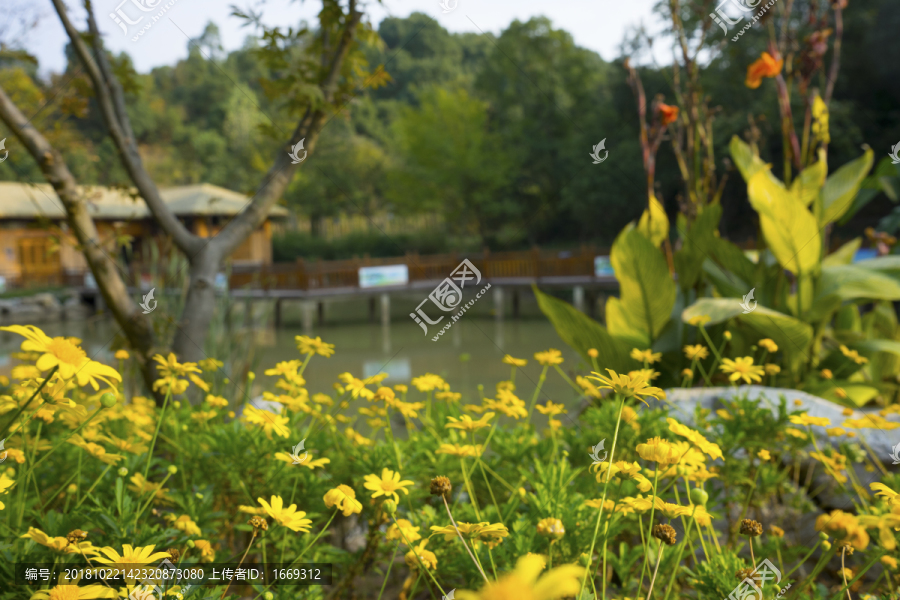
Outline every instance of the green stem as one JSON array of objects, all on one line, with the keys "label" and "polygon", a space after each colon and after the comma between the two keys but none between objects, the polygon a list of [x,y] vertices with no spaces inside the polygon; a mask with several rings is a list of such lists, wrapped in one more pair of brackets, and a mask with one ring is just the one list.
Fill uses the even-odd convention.
[{"label": "green stem", "polygon": [[90,494],[103,478],[106,474],[113,466],[112,464],[106,466],[106,468],[94,482],[92,485],[84,495],[77,503],[75,507],[71,510],[75,511],[84,501]]},{"label": "green stem", "polygon": [[[40,385],[32,395],[12,417],[11,419],[3,429],[3,435],[7,434],[6,433],[22,412],[24,412],[35,397],[37,397],[58,369],[58,366],[54,366],[48,373]],[[24,427],[27,423],[46,401],[43,401],[33,413],[22,423],[21,427]]]},{"label": "green stem", "polygon": [[396,545],[388,566],[383,583],[380,590],[377,600],[381,600],[383,594],[393,565],[398,551],[400,546],[401,542],[398,541]]},{"label": "green stem", "polygon": [[645,571],[649,569],[649,548],[652,532],[655,509],[657,495],[659,472],[663,465],[658,464],[655,472],[653,490],[653,496],[651,502],[651,513],[648,525],[647,536],[647,547],[645,551],[645,559],[641,571],[641,575],[637,593],[640,594]]},{"label": "green stem", "polygon": [[329,519],[325,526],[324,526],[312,541],[300,554],[291,564],[292,565],[298,562],[305,554],[325,532],[339,511],[339,509],[336,509]]},{"label": "green stem", "polygon": [[[579,594],[584,591],[585,586],[588,574],[590,572],[593,555],[600,524],[602,519],[605,501],[607,496],[608,486],[612,473],[612,469],[608,467],[606,480],[604,483],[604,488],[599,511],[591,544],[588,554],[588,565],[585,570]],[[623,396],[620,402],[614,434],[614,439],[610,451],[609,464],[611,468],[614,463],[614,457],[622,414],[624,409],[625,400]]]},{"label": "green stem", "polygon": [[533,410],[538,398],[543,384],[546,378],[546,374],[548,370],[549,366],[545,365],[543,368],[533,395],[526,419],[525,424],[526,426],[530,424],[530,420]]},{"label": "green stem", "polygon": [[148,458],[144,473],[143,474],[144,479],[146,480],[148,475],[157,438],[161,425],[163,421],[167,404],[171,396],[171,387],[167,392],[164,401],[151,444],[148,450]]}]

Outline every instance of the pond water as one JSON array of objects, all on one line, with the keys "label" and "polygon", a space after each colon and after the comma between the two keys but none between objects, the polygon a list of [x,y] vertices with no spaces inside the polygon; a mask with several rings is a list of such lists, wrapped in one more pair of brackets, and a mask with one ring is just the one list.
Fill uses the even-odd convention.
[{"label": "pond water", "polygon": [[[315,356],[305,375],[310,393],[329,392],[340,373],[347,371],[358,377],[370,376],[383,371],[389,374],[386,384],[409,383],[411,378],[428,372],[440,375],[449,382],[453,391],[463,392],[463,402],[478,402],[478,385],[482,383],[486,395],[493,397],[496,383],[509,378],[511,368],[501,362],[505,354],[529,360],[529,364],[516,375],[517,395],[529,403],[542,369],[532,357],[535,352],[555,348],[561,351],[565,360],[562,366],[568,375],[585,374],[588,369],[583,360],[560,340],[550,323],[540,316],[502,321],[492,318],[467,315],[435,342],[410,319],[396,319],[387,328],[378,323],[327,324],[313,327],[310,333],[295,325],[276,328],[270,325],[239,329],[218,338],[234,346],[230,352],[240,360],[229,359],[224,349],[217,357],[226,361],[226,368],[251,369],[257,373],[259,384],[269,379],[262,372],[279,361],[300,358],[293,337],[307,332],[335,345],[335,354],[329,358]],[[115,365],[113,352],[124,344],[116,325],[107,315],[84,320],[47,323],[39,326],[50,336],[74,336],[82,339],[84,348],[92,358]],[[571,404],[576,397],[574,390],[551,367],[540,399]],[[8,375],[17,362],[9,354],[18,351],[22,337],[6,332],[0,332],[0,374]]]}]

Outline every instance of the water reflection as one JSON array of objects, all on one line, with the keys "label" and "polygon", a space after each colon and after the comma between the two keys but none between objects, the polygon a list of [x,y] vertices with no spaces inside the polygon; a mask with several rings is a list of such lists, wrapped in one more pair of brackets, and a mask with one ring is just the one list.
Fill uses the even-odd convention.
[{"label": "water reflection", "polygon": [[[587,368],[583,361],[559,339],[549,322],[535,319],[505,321],[473,316],[456,322],[449,333],[435,342],[411,322],[394,322],[386,326],[379,323],[352,324],[335,326],[314,326],[311,333],[336,346],[336,353],[330,358],[315,357],[305,375],[310,392],[330,391],[339,374],[348,371],[358,376],[371,376],[381,371],[388,372],[388,384],[409,383],[412,377],[428,372],[440,375],[451,384],[452,390],[464,393],[464,402],[476,402],[479,397],[478,385],[482,383],[486,395],[493,396],[496,383],[509,378],[511,368],[500,361],[505,354],[529,359],[529,364],[516,375],[517,394],[527,402],[531,400],[541,369],[532,358],[534,352],[555,348],[560,349],[565,359],[563,366],[567,372],[584,373]],[[88,355],[97,360],[116,365],[113,354],[124,341],[118,334],[118,328],[111,319],[100,317],[83,321],[50,323],[40,326],[49,336],[71,336],[81,338]],[[261,372],[279,361],[299,358],[293,337],[304,333],[303,327],[258,327],[253,329],[253,342],[256,347],[253,367],[262,383],[267,379]],[[541,398],[569,404],[575,397],[574,391],[557,375],[550,372]],[[18,351],[22,337],[8,332],[0,332],[0,374],[8,375],[16,361],[10,359],[10,353]]]}]

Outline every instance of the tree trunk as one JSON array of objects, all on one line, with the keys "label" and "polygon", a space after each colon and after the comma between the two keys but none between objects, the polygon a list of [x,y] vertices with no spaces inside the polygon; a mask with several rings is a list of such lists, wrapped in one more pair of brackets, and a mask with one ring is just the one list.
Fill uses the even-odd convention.
[{"label": "tree trunk", "polygon": [[156,371],[150,358],[155,354],[153,331],[149,321],[130,295],[114,258],[104,249],[95,225],[85,206],[84,199],[75,179],[69,170],[63,158],[31,124],[0,87],[0,118],[27,149],[56,193],[64,208],[68,222],[80,246],[106,304],[113,314],[123,333],[129,341],[141,366],[141,370],[148,389],[152,389]]},{"label": "tree trunk", "polygon": [[216,306],[216,292],[214,283],[222,261],[215,247],[211,245],[205,248],[191,260],[189,285],[186,299],[173,344],[173,350],[183,361],[194,362],[208,357],[204,348],[205,341]]}]

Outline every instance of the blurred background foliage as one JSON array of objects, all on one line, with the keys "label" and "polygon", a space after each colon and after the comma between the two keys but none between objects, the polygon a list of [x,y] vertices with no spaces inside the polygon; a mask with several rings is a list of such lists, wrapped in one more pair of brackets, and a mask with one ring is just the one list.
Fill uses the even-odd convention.
[{"label": "blurred background foliage", "polygon": [[[383,65],[390,77],[386,85],[364,91],[327,123],[312,161],[297,176],[283,199],[296,219],[308,223],[307,228],[278,235],[274,248],[278,261],[301,257],[344,258],[355,254],[398,255],[409,249],[423,253],[484,246],[497,250],[543,246],[564,248],[586,243],[608,246],[620,228],[640,215],[646,203],[634,98],[626,82],[625,55],[638,65],[649,99],[661,94],[673,104],[670,67],[653,62],[649,45],[664,43],[633,30],[624,37],[620,58],[607,63],[597,53],[577,46],[570,35],[543,18],[512,22],[500,35],[449,32],[429,16],[417,12],[406,18],[386,18],[377,28],[384,45],[368,50],[370,65]],[[210,23],[201,37],[192,41],[187,59],[142,74],[134,72],[127,54],[114,57],[116,69],[128,95],[128,110],[150,172],[160,186],[207,182],[252,195],[290,125],[285,97],[270,98],[259,81],[270,75],[257,50],[262,42],[250,35],[240,50],[224,52],[216,25]],[[830,164],[841,165],[859,156],[862,143],[875,148],[876,162],[886,155],[900,133],[900,62],[887,59],[900,19],[895,0],[852,1],[846,13],[842,63],[832,105]],[[17,52],[0,52],[0,83],[65,156],[77,179],[85,184],[129,185],[76,61],[71,60],[66,72],[38,78],[39,65]],[[730,172],[723,199],[722,234],[739,242],[755,236],[757,228],[744,183],[730,165],[725,149],[732,135],[743,135],[753,121],[760,131],[760,151],[780,169],[781,143],[775,90],[748,90],[744,84],[746,67],[765,49],[766,36],[761,32],[710,50],[701,81],[717,111],[715,130],[719,173]],[[442,222],[440,236],[425,230],[393,235],[387,247],[377,227],[326,244],[323,222],[341,215],[434,215]],[[664,142],[658,158],[659,196],[673,219],[682,185],[670,146]],[[833,234],[836,240],[848,239],[890,212],[894,198],[873,189],[873,200]],[[40,182],[41,174],[26,152],[9,154],[14,168],[1,170],[0,176]],[[591,164],[587,153],[604,137],[610,158],[601,166]]]}]

